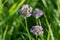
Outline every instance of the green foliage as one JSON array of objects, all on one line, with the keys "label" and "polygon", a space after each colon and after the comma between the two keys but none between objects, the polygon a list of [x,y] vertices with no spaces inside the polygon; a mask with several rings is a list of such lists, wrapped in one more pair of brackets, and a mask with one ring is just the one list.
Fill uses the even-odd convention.
[{"label": "green foliage", "polygon": [[[0,0],[0,40],[34,40],[35,39],[36,40],[38,39],[41,40],[39,39],[44,40],[60,40],[60,0]],[[18,9],[22,7],[23,4],[28,4],[28,5],[33,7],[33,11],[36,7],[37,8],[41,9],[44,13],[44,15],[43,16],[39,18],[42,26],[43,26],[44,32],[44,34],[36,38],[35,35],[30,32],[30,28],[34,25],[36,25],[36,19],[32,16],[28,18],[26,19],[28,20],[26,20],[20,17],[22,16],[18,13]]]}]

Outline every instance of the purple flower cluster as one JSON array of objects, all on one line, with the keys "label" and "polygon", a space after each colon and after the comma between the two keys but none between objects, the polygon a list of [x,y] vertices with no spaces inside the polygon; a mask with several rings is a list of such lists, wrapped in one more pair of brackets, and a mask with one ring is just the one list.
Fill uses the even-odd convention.
[{"label": "purple flower cluster", "polygon": [[28,6],[28,5],[23,5],[21,9],[19,9],[19,13],[23,14],[22,15],[22,17],[26,18],[24,17],[30,17],[31,15],[32,9],[33,8]]},{"label": "purple flower cluster", "polygon": [[36,8],[33,13],[33,16],[37,19],[43,15],[43,14],[42,10],[40,10],[37,8]]},{"label": "purple flower cluster", "polygon": [[[21,9],[19,9],[19,13],[23,15],[21,16],[25,18],[26,17],[30,17],[31,15],[32,9],[33,8],[28,6],[28,5],[23,5]],[[43,15],[43,14],[42,10],[40,10],[37,8],[36,7],[32,14],[36,19],[37,19]]]},{"label": "purple flower cluster", "polygon": [[[29,5],[23,5],[21,9],[19,9],[19,13],[23,16],[21,17],[27,18],[25,17],[30,17],[31,16],[32,8],[32,7],[27,6]],[[33,34],[38,35],[39,35],[43,34],[43,30],[42,26],[32,26],[32,28],[30,30]],[[42,10],[40,10],[37,8],[36,7],[32,14],[36,19],[37,19],[43,15],[43,14]]]},{"label": "purple flower cluster", "polygon": [[43,30],[42,26],[32,26],[32,28],[30,30],[33,34],[38,35],[36,36],[43,34]]}]

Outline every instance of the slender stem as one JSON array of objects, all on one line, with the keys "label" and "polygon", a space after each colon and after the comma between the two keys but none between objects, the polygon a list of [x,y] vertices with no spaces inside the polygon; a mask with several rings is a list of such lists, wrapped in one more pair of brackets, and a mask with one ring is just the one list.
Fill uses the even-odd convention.
[{"label": "slender stem", "polygon": [[38,25],[38,19],[36,19],[36,25]]},{"label": "slender stem", "polygon": [[0,40],[4,39],[2,38],[3,36],[3,27],[1,25],[0,30]]},{"label": "slender stem", "polygon": [[41,39],[44,40],[43,36],[42,34]]},{"label": "slender stem", "polygon": [[45,0],[42,0],[43,3],[46,8],[47,6],[47,4]]},{"label": "slender stem", "polygon": [[48,31],[48,35],[47,40],[49,40],[50,36],[50,33]]},{"label": "slender stem", "polygon": [[3,40],[5,40],[6,35],[8,28],[8,27],[7,25],[3,35]]},{"label": "slender stem", "polygon": [[[36,25],[38,25],[38,19],[36,19]],[[36,40],[38,39],[37,34],[36,36]]]},{"label": "slender stem", "polygon": [[36,34],[36,40],[38,39],[38,36]]},{"label": "slender stem", "polygon": [[49,24],[47,19],[45,15],[44,16],[48,27],[52,40],[54,40],[54,38],[52,30],[50,25]]},{"label": "slender stem", "polygon": [[20,23],[23,27],[25,30],[25,25],[21,22]]},{"label": "slender stem", "polygon": [[26,26],[26,30],[28,34],[29,40],[31,40],[31,38],[30,34],[28,30],[27,21],[26,17],[25,20]]},{"label": "slender stem", "polygon": [[39,18],[38,21],[39,19],[39,24],[41,27],[41,22]]},{"label": "slender stem", "polygon": [[[41,22],[39,18],[38,21],[40,26],[41,26]],[[41,39],[44,40],[43,35],[41,35]]]},{"label": "slender stem", "polygon": [[40,40],[44,40],[43,35],[40,35]]}]

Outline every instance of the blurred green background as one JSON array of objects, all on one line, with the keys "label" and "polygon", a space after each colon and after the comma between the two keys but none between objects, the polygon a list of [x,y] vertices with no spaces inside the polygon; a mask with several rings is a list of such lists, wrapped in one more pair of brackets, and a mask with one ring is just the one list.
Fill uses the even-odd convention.
[{"label": "blurred green background", "polygon": [[[33,7],[33,11],[36,7],[37,8],[41,9],[44,13],[44,15],[38,19],[42,20],[41,21],[41,24],[44,30],[44,32],[43,36],[41,40],[52,40],[54,37],[54,40],[60,40],[60,0],[0,0],[0,40],[29,40],[28,35],[27,37],[27,33],[24,28],[25,27],[25,23],[23,18],[21,18],[19,12],[18,14],[18,9],[22,7],[22,5],[27,4],[32,7]],[[35,23],[36,19],[32,16],[28,18],[27,17],[28,30],[31,35],[31,40],[37,40],[35,37],[35,35],[30,32],[30,28],[34,25],[36,25],[36,21]],[[40,38],[41,37],[36,37],[38,38],[39,40],[41,39]]]}]

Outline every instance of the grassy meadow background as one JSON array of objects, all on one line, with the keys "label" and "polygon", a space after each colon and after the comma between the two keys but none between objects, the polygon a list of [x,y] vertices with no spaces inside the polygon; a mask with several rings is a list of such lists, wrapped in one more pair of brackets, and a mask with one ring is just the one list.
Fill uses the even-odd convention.
[{"label": "grassy meadow background", "polygon": [[36,8],[38,8],[42,10],[44,14],[42,14],[44,15],[39,18],[41,22],[42,28],[43,26],[43,32],[44,30],[43,36],[37,37],[36,39],[36,36],[30,32],[31,27],[34,25],[36,25],[36,21],[35,23],[36,19],[32,16],[28,17],[27,20],[28,30],[31,37],[31,40],[60,40],[60,0],[0,0],[0,40],[30,40],[28,36],[28,34],[24,28],[26,23],[25,24],[25,20],[22,18],[21,17],[19,11],[18,13],[18,9],[19,9],[23,6],[21,5],[27,4],[33,8],[33,10]]}]

